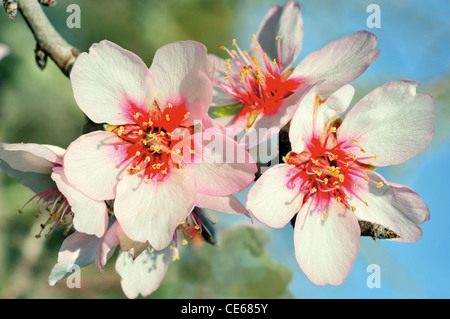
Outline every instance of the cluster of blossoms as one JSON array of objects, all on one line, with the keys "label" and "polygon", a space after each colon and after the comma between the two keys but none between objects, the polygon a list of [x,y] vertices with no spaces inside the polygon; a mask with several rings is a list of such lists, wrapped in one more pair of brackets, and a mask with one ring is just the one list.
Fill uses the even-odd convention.
[{"label": "cluster of blossoms", "polygon": [[[299,4],[290,0],[283,7],[277,6],[269,11],[252,39],[249,51],[242,50],[233,39],[231,49],[222,46],[230,58],[224,59],[208,54],[204,44],[192,41],[176,42],[163,46],[156,52],[150,68],[136,55],[108,41],[101,41],[77,58],[70,75],[75,100],[82,111],[95,123],[103,124],[104,130],[84,134],[70,144],[65,150],[55,146],[31,144],[0,144],[0,168],[36,193],[31,200],[39,210],[49,213],[43,229],[49,226],[48,236],[60,224],[72,231],[62,244],[57,263],[50,274],[49,282],[52,286],[70,274],[70,264],[84,266],[95,263],[101,272],[117,246],[120,250],[116,263],[124,292],[130,298],[148,295],[157,289],[171,261],[178,259],[178,244],[185,244],[199,232],[211,235],[211,226],[202,208],[251,217],[271,227],[281,228],[295,219],[294,233],[295,255],[302,270],[316,285],[341,284],[349,274],[358,252],[361,232],[358,219],[383,225],[396,233],[399,241],[417,241],[422,235],[420,224],[429,218],[428,208],[419,195],[406,186],[390,183],[374,171],[375,167],[401,163],[423,151],[431,140],[434,130],[435,102],[431,96],[415,93],[418,83],[410,81],[394,81],[378,87],[363,98],[341,119],[351,102],[355,91],[349,83],[356,79],[377,59],[376,38],[372,33],[360,31],[341,38],[310,54],[292,69],[293,64],[302,49],[303,23]],[[292,150],[284,157],[284,164],[272,166],[255,181],[258,159],[250,156],[249,149],[273,138],[284,127],[288,127]],[[250,187],[245,206],[233,195]],[[256,143],[250,143],[246,135],[264,129]],[[238,138],[227,134],[228,127],[239,133]]]}]

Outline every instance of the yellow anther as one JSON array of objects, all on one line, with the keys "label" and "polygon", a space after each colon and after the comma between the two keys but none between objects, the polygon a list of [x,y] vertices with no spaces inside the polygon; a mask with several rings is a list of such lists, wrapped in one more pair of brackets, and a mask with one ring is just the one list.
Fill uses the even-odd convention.
[{"label": "yellow anther", "polygon": [[145,161],[150,162],[151,160],[150,156],[146,156]]},{"label": "yellow anther", "polygon": [[331,127],[330,131],[333,133],[336,133],[337,130],[336,127]]},{"label": "yellow anther", "polygon": [[320,177],[322,175],[322,171],[318,170],[316,170],[315,173]]},{"label": "yellow anther", "polygon": [[226,50],[225,46],[220,46],[221,51],[222,50]]},{"label": "yellow anther", "polygon": [[152,120],[151,122],[150,120],[148,123],[148,126],[152,126],[153,124]]},{"label": "yellow anther", "polygon": [[371,179],[367,176],[365,176],[364,179],[365,181],[369,181]]},{"label": "yellow anther", "polygon": [[243,54],[244,56],[248,56],[248,54],[244,49]]},{"label": "yellow anther", "polygon": [[279,35],[274,38],[277,40],[281,39],[281,35],[280,37]]},{"label": "yellow anther", "polygon": [[168,115],[167,113],[165,117],[167,121],[170,121],[169,113]]},{"label": "yellow anther", "polygon": [[193,227],[196,229],[197,230],[201,229],[200,228],[200,226],[197,225]]},{"label": "yellow anther", "polygon": [[171,245],[170,248],[172,250],[176,249],[174,247],[174,246]]},{"label": "yellow anther", "polygon": [[138,150],[135,154],[135,156],[140,156],[141,154],[140,150],[139,152]]},{"label": "yellow anther", "polygon": [[327,185],[328,183],[328,178],[325,178],[324,180],[324,184]]},{"label": "yellow anther", "polygon": [[341,203],[342,200],[341,197],[337,197],[336,199],[338,203]]},{"label": "yellow anther", "polygon": [[351,198],[347,195],[344,197],[344,200],[348,201],[347,200]]},{"label": "yellow anther", "polygon": [[234,50],[230,50],[231,54],[236,55],[237,52]]},{"label": "yellow anther", "polygon": [[188,151],[191,153],[189,154],[195,154],[195,150],[190,149],[192,150]]},{"label": "yellow anther", "polygon": [[373,158],[376,159],[378,158],[378,155],[374,155]]},{"label": "yellow anther", "polygon": [[329,213],[326,213],[323,217],[324,221],[325,219],[326,221],[329,216]]},{"label": "yellow anther", "polygon": [[232,39],[232,45],[235,46],[236,44],[236,39]]},{"label": "yellow anther", "polygon": [[377,188],[381,188],[384,184],[381,182],[380,181],[377,185]]},{"label": "yellow anther", "polygon": [[189,242],[185,239],[182,240],[182,245],[187,245],[188,243]]},{"label": "yellow anther", "polygon": [[167,108],[171,108],[174,106],[170,103],[168,103]]},{"label": "yellow anther", "polygon": [[180,259],[179,254],[177,254],[172,257],[172,261],[175,261]]},{"label": "yellow anther", "polygon": [[311,190],[311,192],[312,194],[316,192],[317,192],[317,188],[313,187]]},{"label": "yellow anther", "polygon": [[139,135],[142,135],[143,133],[142,129],[141,131],[140,129],[138,132]]},{"label": "yellow anther", "polygon": [[344,182],[344,175],[343,174],[339,174],[339,179],[341,183]]},{"label": "yellow anther", "polygon": [[353,138],[354,139],[351,139],[352,142],[357,143],[359,142],[357,140]]},{"label": "yellow anther", "polygon": [[167,168],[163,170],[161,170],[161,172],[163,175],[167,174]]},{"label": "yellow anther", "polygon": [[252,35],[251,39],[254,40],[256,39],[256,36],[254,35]]},{"label": "yellow anther", "polygon": [[351,207],[352,212],[355,212],[356,211],[356,207],[354,205],[352,206]]},{"label": "yellow anther", "polygon": [[152,253],[154,252],[154,248],[153,247],[149,249],[149,252]]},{"label": "yellow anther", "polygon": [[188,112],[183,116],[186,118],[188,118],[190,114],[190,112]]},{"label": "yellow anther", "polygon": [[356,189],[357,188],[357,184],[356,183],[352,186]]},{"label": "yellow anther", "polygon": [[366,202],[363,203],[367,206],[368,206],[368,203]]}]

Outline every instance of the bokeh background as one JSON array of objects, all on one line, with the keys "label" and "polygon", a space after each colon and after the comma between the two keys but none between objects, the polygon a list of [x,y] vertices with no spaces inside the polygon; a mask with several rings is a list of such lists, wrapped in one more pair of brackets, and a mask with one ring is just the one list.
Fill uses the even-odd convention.
[{"label": "bokeh background", "polygon": [[[450,298],[450,265],[449,246],[450,210],[447,202],[450,192],[447,180],[447,164],[450,157],[450,22],[448,18],[450,4],[448,0],[421,1],[417,0],[384,1],[378,0],[302,0],[301,4],[305,33],[300,59],[331,41],[361,29],[369,30],[378,36],[379,59],[353,84],[357,92],[353,103],[377,86],[392,80],[409,79],[421,82],[419,92],[432,94],[437,102],[436,130],[432,143],[423,153],[403,164],[377,170],[390,181],[410,186],[422,196],[431,209],[431,219],[423,225],[423,238],[415,243],[398,243],[361,237],[360,253],[348,278],[341,286],[316,286],[309,281],[297,265],[293,252],[293,231],[290,225],[274,231],[256,222],[252,224],[245,218],[210,212],[209,217],[215,222],[216,242],[215,246],[196,242],[180,253],[180,260],[172,263],[161,287],[149,298]],[[204,43],[212,54],[222,55],[221,45],[229,45],[234,37],[242,48],[246,48],[267,11],[276,4],[283,4],[285,0],[172,0],[162,1],[88,0],[70,1],[58,0],[57,6],[44,9],[53,25],[64,38],[82,51],[87,51],[92,43],[108,39],[136,53],[150,66],[155,50],[165,44],[179,40],[195,40]],[[0,11],[0,42],[10,46],[11,54],[0,62],[0,142],[53,144],[64,148],[81,134],[85,118],[73,99],[70,82],[50,60],[42,72],[34,62],[35,40],[19,13],[12,22]],[[120,287],[120,278],[114,268],[114,255],[101,275],[93,265],[81,270],[81,288],[68,289],[64,281],[55,287],[48,286],[47,278],[57,259],[57,254],[64,235],[58,230],[50,239],[35,239],[43,219],[35,219],[32,205],[27,206],[22,215],[16,211],[33,195],[30,191],[0,172],[0,298],[125,298]],[[71,29],[66,26],[67,5],[77,3],[81,9],[81,29]],[[369,29],[366,23],[369,14],[366,9],[370,3],[378,4],[381,10],[381,28]],[[368,268],[372,264],[380,265],[381,288],[367,287]],[[244,201],[246,191],[238,196]]]}]

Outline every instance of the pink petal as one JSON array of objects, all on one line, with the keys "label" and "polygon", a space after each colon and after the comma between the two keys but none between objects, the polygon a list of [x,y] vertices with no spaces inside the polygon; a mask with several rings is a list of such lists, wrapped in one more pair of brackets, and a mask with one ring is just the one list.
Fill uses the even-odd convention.
[{"label": "pink petal", "polygon": [[207,51],[205,46],[198,42],[192,41],[181,41],[165,45],[156,51],[150,70],[153,74],[158,90],[156,101],[163,112],[169,102],[175,107],[180,101],[185,102],[186,111],[190,112],[190,115],[184,125],[191,125],[195,119],[201,120],[206,113],[212,101],[214,63],[213,59],[207,56]]},{"label": "pink petal", "polygon": [[26,144],[22,143],[16,144],[12,144],[0,143],[0,160],[5,162],[12,168],[19,171],[46,174],[50,174],[54,165],[62,165],[62,158],[55,152],[56,150],[59,154],[62,149],[55,146],[48,146],[31,143]]},{"label": "pink petal", "polygon": [[[232,139],[221,134],[221,130],[209,129],[200,136],[200,143],[195,144],[195,152],[202,155],[200,161],[186,165],[186,169],[196,178],[198,190],[201,193],[214,196],[224,196],[236,193],[241,191],[248,187],[254,179],[257,169],[256,164],[247,151]],[[194,141],[198,140],[199,134],[193,134]]]},{"label": "pink petal", "polygon": [[375,35],[366,31],[358,31],[328,44],[320,50],[310,54],[300,62],[291,75],[291,77],[299,76],[308,78],[311,82],[315,83],[321,80],[319,94],[328,93],[356,79],[378,58],[380,51],[374,48],[378,42]]},{"label": "pink petal", "polygon": [[144,62],[133,53],[111,42],[105,40],[91,46],[89,53],[81,53],[74,64],[70,75],[75,99],[78,105],[91,120],[97,123],[107,123],[115,125],[134,123],[132,117],[137,111],[129,109],[132,102],[137,107],[145,110],[145,100],[148,104],[153,101],[150,90],[154,87],[152,76]]},{"label": "pink petal", "polygon": [[[391,240],[406,242],[414,242],[418,240],[422,237],[422,231],[420,224],[430,219],[430,213],[428,207],[419,195],[410,188],[405,186],[387,182],[383,177],[375,172],[368,172],[367,176],[376,183],[364,184],[360,186],[359,194],[362,199],[368,203],[368,206],[359,201],[355,200],[353,202],[356,208],[355,214],[360,219],[380,224],[398,234],[400,238]],[[383,186],[378,188],[377,183],[382,182]]]},{"label": "pink petal", "polygon": [[86,195],[97,200],[109,200],[114,198],[116,193],[116,186],[124,170],[126,164],[128,144],[125,143],[113,133],[101,131],[97,131],[82,136],[70,144],[64,158],[64,172],[69,182],[76,188]]},{"label": "pink petal", "polygon": [[163,181],[152,181],[147,183],[140,175],[126,175],[119,183],[117,189],[117,196],[114,203],[114,209],[115,215],[126,235],[131,239],[140,242],[144,242],[148,241],[155,249],[160,250],[168,246],[172,239],[176,228],[191,212],[195,204],[195,200],[197,189],[194,178],[186,171],[179,169],[172,169]]},{"label": "pink petal", "polygon": [[298,263],[303,271],[310,280],[317,285],[323,285],[327,284],[336,285],[342,284],[349,274],[359,251],[360,233],[360,228],[356,217],[343,205],[331,200],[328,212],[328,218],[324,221],[323,212],[314,211],[314,205],[309,200],[303,207],[297,215],[294,231],[295,256]]},{"label": "pink petal", "polygon": [[108,217],[107,208],[105,202],[103,201],[94,200],[84,195],[74,188],[67,180],[64,174],[62,167],[54,167],[51,177],[56,183],[59,190],[65,197],[69,203],[74,214],[73,225],[76,230],[91,235],[95,235],[98,237],[102,237],[107,228],[108,224]]},{"label": "pink petal", "polygon": [[342,141],[346,139],[356,139],[366,153],[356,153],[362,157],[373,156],[377,155],[377,158],[369,159],[361,162],[376,166],[383,166],[401,163],[418,154],[424,150],[430,143],[435,127],[436,102],[430,95],[416,94],[417,82],[402,80],[387,83],[373,90],[360,100],[347,115],[338,130],[338,138]]},{"label": "pink petal", "polygon": [[296,167],[286,164],[281,164],[270,168],[257,180],[248,192],[246,206],[256,219],[269,226],[275,228],[282,228],[288,223],[301,208],[303,200],[303,193],[296,187],[292,187],[288,185],[294,171]]},{"label": "pink petal", "polygon": [[165,276],[169,265],[175,250],[167,249],[160,251],[155,251],[151,253],[147,249],[134,260],[132,258],[128,252],[120,252],[116,262],[116,271],[121,277],[121,286],[126,296],[131,299],[138,297],[140,293],[144,297],[149,295],[157,289],[159,288],[161,282]]},{"label": "pink petal", "polygon": [[[280,58],[282,72],[290,67],[294,63],[302,48],[302,42],[304,33],[303,22],[300,5],[294,1],[288,1],[283,7],[277,6],[273,7],[266,15],[261,24],[256,35],[256,39],[259,43],[265,53],[269,56],[271,60]],[[280,46],[281,57],[278,56],[278,42],[275,38],[281,35]],[[255,46],[253,42],[250,51],[254,50]]]}]

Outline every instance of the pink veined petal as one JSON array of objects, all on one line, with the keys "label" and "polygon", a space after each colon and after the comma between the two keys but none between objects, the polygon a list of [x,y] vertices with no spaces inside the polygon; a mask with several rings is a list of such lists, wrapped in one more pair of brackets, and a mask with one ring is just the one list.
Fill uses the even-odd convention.
[{"label": "pink veined petal", "polygon": [[312,82],[317,82],[321,80],[319,94],[328,93],[356,79],[377,59],[380,53],[379,49],[374,49],[377,43],[377,39],[375,35],[366,31],[359,31],[343,37],[330,43],[318,51],[311,53],[296,66],[290,77],[300,76],[308,78]]},{"label": "pink veined petal", "polygon": [[[428,207],[420,196],[410,188],[402,185],[387,182],[382,176],[375,172],[367,172],[368,177],[376,183],[361,184],[360,196],[367,202],[368,206],[363,203],[358,201],[354,201],[356,209],[355,214],[360,219],[380,224],[398,234],[400,238],[391,239],[391,240],[403,242],[414,242],[418,240],[422,237],[422,231],[420,224],[430,219],[430,213]],[[382,182],[384,186],[376,187],[378,182]]]},{"label": "pink veined petal", "polygon": [[91,235],[95,235],[98,237],[102,237],[108,226],[108,218],[107,207],[104,201],[95,200],[88,197],[76,190],[67,180],[64,174],[62,167],[54,167],[51,177],[56,183],[59,190],[65,197],[69,203],[74,214],[73,222],[74,228],[78,231]]},{"label": "pink veined petal", "polygon": [[119,244],[117,233],[117,230],[120,226],[116,220],[106,232],[104,236],[102,237],[100,242],[97,248],[95,260],[96,265],[98,270],[102,273],[104,273],[103,267],[106,265],[107,261],[111,256],[113,254],[114,250]]},{"label": "pink veined petal", "polygon": [[127,151],[129,144],[125,143],[113,133],[101,131],[97,131],[82,136],[70,144],[64,157],[64,171],[68,180],[73,186],[86,195],[97,200],[107,200],[114,199],[116,194],[116,187],[126,167]]},{"label": "pink veined petal", "polygon": [[403,162],[423,151],[431,141],[435,126],[436,103],[432,96],[423,94],[417,94],[416,90],[419,83],[411,81],[401,80],[387,83],[373,90],[364,97],[349,111],[337,133],[340,140],[355,138],[366,153],[356,153],[364,157],[377,155],[376,158],[361,161],[375,166],[384,166],[398,164]]},{"label": "pink veined petal", "polygon": [[141,294],[144,297],[149,295],[157,289],[158,289],[166,273],[172,257],[176,250],[166,249],[159,251],[155,251],[151,253],[147,249],[134,260],[133,260],[129,253],[125,252],[120,252],[116,262],[116,271],[121,277],[121,287],[127,297],[133,299],[137,297]]},{"label": "pink veined petal", "polygon": [[[256,39],[259,43],[265,53],[269,56],[271,60],[280,58],[282,72],[290,67],[294,62],[301,51],[304,32],[303,21],[301,14],[301,9],[300,5],[294,1],[288,1],[283,7],[277,6],[273,7],[266,15],[261,24],[256,35]],[[275,39],[280,35],[280,49],[281,57],[278,56],[278,40]],[[253,42],[249,52],[254,52],[255,45]]]},{"label": "pink veined petal", "polygon": [[31,143],[26,144],[22,143],[14,144],[0,143],[0,160],[5,162],[12,168],[19,171],[46,174],[50,174],[54,166],[62,164],[62,159],[55,151],[59,152],[60,148],[55,146],[48,146]]},{"label": "pink veined petal", "polygon": [[304,273],[311,281],[317,285],[323,285],[327,284],[336,285],[342,284],[349,274],[352,268],[359,251],[360,233],[360,228],[356,217],[343,205],[331,200],[328,212],[328,218],[324,220],[324,212],[315,211],[311,199],[304,204],[297,216],[294,228],[294,240],[296,260]]},{"label": "pink veined petal", "polygon": [[137,112],[130,109],[130,102],[139,109],[147,110],[145,105],[151,103],[154,88],[154,84],[152,76],[144,62],[135,54],[109,41],[104,40],[97,44],[92,45],[88,53],[81,53],[74,64],[70,76],[75,100],[84,113],[93,121],[97,123],[106,123],[114,125],[133,123],[133,115]]},{"label": "pink veined petal", "polygon": [[250,189],[247,195],[246,207],[255,217],[259,221],[273,228],[282,228],[289,222],[300,209],[302,205],[304,195],[299,188],[300,185],[291,185],[289,182],[296,170],[294,166],[285,164],[281,164],[270,168],[256,181]]},{"label": "pink veined petal", "polygon": [[249,186],[254,179],[257,169],[256,164],[244,147],[236,143],[232,138],[225,136],[218,129],[210,129],[202,133],[195,134],[191,137],[196,141],[200,139],[196,144],[194,151],[201,155],[191,163],[186,165],[186,169],[194,176],[197,182],[198,191],[203,194],[215,196],[225,196],[240,192]]},{"label": "pink veined petal", "polygon": [[53,268],[49,276],[48,281],[49,285],[52,286],[56,285],[59,281],[72,274],[77,268],[74,267],[82,268],[91,264],[94,263],[97,247],[101,239],[94,235],[88,235],[83,233],[75,232],[66,238],[63,242],[58,255],[58,262]]},{"label": "pink veined petal", "polygon": [[243,214],[249,216],[248,212],[244,205],[233,195],[223,196],[214,196],[206,195],[198,192],[196,199],[196,206],[221,212],[233,214]]},{"label": "pink veined petal", "polygon": [[161,250],[170,244],[176,227],[189,215],[195,204],[195,199],[197,192],[195,180],[188,172],[180,169],[171,169],[163,181],[155,181],[148,182],[139,175],[127,175],[120,181],[117,187],[117,196],[114,203],[114,209],[115,215],[126,235],[131,239],[140,242],[149,242],[151,246],[157,250]]},{"label": "pink veined petal", "polygon": [[169,102],[175,107],[181,101],[186,101],[186,111],[190,112],[190,116],[184,122],[185,125],[192,125],[194,120],[201,120],[206,114],[208,109],[211,104],[213,89],[213,85],[214,59],[208,56],[206,48],[203,44],[193,41],[181,41],[168,44],[160,48],[155,54],[150,70],[153,74],[158,90],[155,99],[163,112]]},{"label": "pink veined petal", "polygon": [[354,88],[350,85],[345,85],[328,97],[326,99],[320,106],[316,108],[316,98],[318,94],[317,88],[313,88],[305,95],[291,121],[289,131],[289,137],[293,152],[301,153],[305,147],[305,143],[311,139],[313,135],[320,137],[323,133],[327,131],[329,124],[347,109],[354,95]]}]

